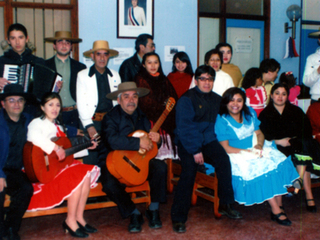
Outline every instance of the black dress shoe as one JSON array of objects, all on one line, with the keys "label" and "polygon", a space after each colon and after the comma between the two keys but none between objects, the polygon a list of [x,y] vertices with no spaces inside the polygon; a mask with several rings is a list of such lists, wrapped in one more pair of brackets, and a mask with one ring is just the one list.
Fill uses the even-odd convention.
[{"label": "black dress shoe", "polygon": [[233,219],[239,219],[243,218],[242,214],[239,212],[233,209],[232,205],[230,204],[220,204],[219,208],[219,212],[221,215],[225,215],[230,218]]},{"label": "black dress shoe", "polygon": [[77,223],[78,225],[83,232],[89,233],[93,233],[97,232],[97,229],[93,227],[88,224],[87,224],[84,226],[82,226],[78,221]]},{"label": "black dress shoe", "polygon": [[11,229],[13,228],[9,228],[8,230],[7,228],[6,236],[4,236],[5,239],[10,240],[20,240],[20,235],[19,237],[18,233],[15,232]]},{"label": "black dress shoe", "polygon": [[173,222],[173,230],[178,233],[182,233],[186,232],[186,230],[185,223],[179,222]]},{"label": "black dress shoe", "polygon": [[159,210],[153,210],[155,211],[147,210],[146,211],[146,216],[149,222],[149,227],[155,229],[161,228],[162,227],[162,223],[160,219],[159,212]]},{"label": "black dress shoe", "polygon": [[134,233],[141,232],[142,228],[142,223],[143,225],[144,221],[142,214],[132,214],[130,218],[130,223],[128,227],[129,232]]},{"label": "black dress shoe", "polygon": [[64,221],[62,225],[62,226],[66,233],[68,233],[69,232],[71,236],[81,238],[85,238],[89,236],[88,234],[84,232],[79,228],[75,231],[74,231],[67,225],[65,221]]},{"label": "black dress shoe", "polygon": [[314,213],[318,212],[317,211],[317,207],[315,205],[311,206],[308,205],[308,201],[314,201],[314,199],[306,199],[306,207],[307,211]]},{"label": "black dress shoe", "polygon": [[282,212],[281,212],[278,214],[273,214],[271,211],[271,219],[272,221],[276,221],[278,224],[286,226],[290,226],[292,224],[290,220],[287,218],[283,220],[280,219],[281,216],[286,216],[286,214]]}]

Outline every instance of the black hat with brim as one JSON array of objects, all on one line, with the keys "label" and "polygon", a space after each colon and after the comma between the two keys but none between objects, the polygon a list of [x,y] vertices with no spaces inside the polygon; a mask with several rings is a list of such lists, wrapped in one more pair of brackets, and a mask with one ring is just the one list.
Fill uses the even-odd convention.
[{"label": "black hat with brim", "polygon": [[9,84],[5,86],[3,90],[3,93],[0,94],[0,99],[1,101],[5,99],[6,97],[13,96],[22,96],[26,101],[33,102],[35,101],[35,97],[33,94],[24,92],[24,90],[22,86],[18,84]]}]

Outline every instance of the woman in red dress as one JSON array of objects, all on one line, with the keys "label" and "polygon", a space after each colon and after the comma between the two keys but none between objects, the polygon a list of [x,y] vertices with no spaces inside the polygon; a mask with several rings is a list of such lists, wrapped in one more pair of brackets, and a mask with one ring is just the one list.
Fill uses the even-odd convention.
[{"label": "woman in red dress", "polygon": [[172,72],[170,73],[169,73],[167,77],[173,86],[179,98],[189,89],[194,73],[193,74],[192,66],[190,60],[188,56],[185,52],[178,52],[174,55],[173,60]]},{"label": "woman in red dress", "polygon": [[[61,204],[66,199],[68,199],[68,211],[66,220],[62,224],[65,231],[70,233],[72,236],[81,238],[88,237],[88,233],[96,232],[98,230],[86,223],[83,215],[90,188],[95,186],[100,173],[99,167],[92,165],[87,165],[73,159],[72,165],[67,166],[58,173],[53,180],[45,184],[39,183],[34,184],[34,194],[27,210],[32,211],[49,209]],[[41,102],[42,116],[33,120],[28,127],[28,131],[27,140],[33,143],[33,145],[41,148],[48,155],[54,151],[60,161],[66,158],[66,153],[64,149],[51,140],[54,137],[65,137],[64,128],[58,124],[62,122],[60,120],[62,102],[60,96],[56,93],[46,93]],[[93,145],[91,149],[96,147],[97,143],[92,140]]]}]

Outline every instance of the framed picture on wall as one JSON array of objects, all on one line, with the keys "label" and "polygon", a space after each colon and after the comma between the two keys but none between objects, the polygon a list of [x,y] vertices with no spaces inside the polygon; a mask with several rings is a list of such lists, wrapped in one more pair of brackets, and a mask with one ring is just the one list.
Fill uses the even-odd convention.
[{"label": "framed picture on wall", "polygon": [[154,0],[118,0],[117,19],[117,38],[135,38],[139,35],[143,33],[149,34],[153,36],[154,9]]}]

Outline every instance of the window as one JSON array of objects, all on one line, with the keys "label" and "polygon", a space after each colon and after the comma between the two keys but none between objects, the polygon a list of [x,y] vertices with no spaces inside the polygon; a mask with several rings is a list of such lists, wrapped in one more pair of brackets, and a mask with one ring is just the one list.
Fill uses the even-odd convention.
[{"label": "window", "polygon": [[[78,37],[78,0],[9,0],[0,0],[0,19],[4,19],[0,25],[0,37],[1,41],[7,38],[6,31],[11,24],[18,22],[24,25],[27,29],[29,37],[29,41],[35,45],[36,49],[34,53],[37,56],[47,59],[54,55],[54,51],[51,43],[45,43],[43,38],[54,36],[54,32],[62,30],[65,31],[71,31],[73,37]],[[78,45],[74,43],[73,50],[73,58],[77,59],[79,58]],[[3,53],[2,49],[0,49],[0,55],[4,54]]]}]

